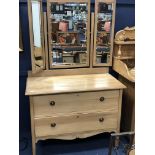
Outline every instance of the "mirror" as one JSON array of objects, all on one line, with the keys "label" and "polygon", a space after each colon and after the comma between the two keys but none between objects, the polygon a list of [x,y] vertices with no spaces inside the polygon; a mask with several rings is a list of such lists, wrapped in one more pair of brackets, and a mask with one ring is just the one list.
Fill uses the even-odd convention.
[{"label": "mirror", "polygon": [[113,45],[113,27],[114,29],[113,22],[113,4],[111,3],[99,2],[97,3],[96,4],[96,16],[95,27],[94,50],[95,55],[94,60],[94,64],[103,66],[101,65],[109,64],[111,60],[111,57]]},{"label": "mirror", "polygon": [[41,13],[42,11],[42,4],[41,0],[28,0],[28,5],[29,21],[30,39],[31,51],[32,69],[33,72],[37,72],[39,70],[44,68],[44,59],[43,52],[44,54],[43,36],[42,38],[43,34],[42,17]]},{"label": "mirror", "polygon": [[43,67],[43,56],[42,52],[43,52],[42,40],[41,35],[42,37],[41,31],[42,27],[41,18],[41,5],[40,1],[31,0],[33,1],[31,1],[32,7],[32,15],[33,23],[32,21],[33,31],[33,35],[34,47],[34,51],[35,63],[37,67]]},{"label": "mirror", "polygon": [[69,2],[65,1],[67,2],[50,2],[49,5],[49,15],[48,20],[50,29],[49,42],[49,52],[50,60],[49,58],[51,68],[60,67],[67,67],[88,66],[89,64],[89,23],[89,11],[88,3],[84,2],[80,3]]},{"label": "mirror", "polygon": [[32,1],[32,19],[34,19],[32,25],[33,23],[33,32],[34,42],[34,46],[38,48],[41,48],[41,31],[40,33],[41,27],[41,22],[40,17],[41,19],[40,14],[40,2],[36,1]]}]

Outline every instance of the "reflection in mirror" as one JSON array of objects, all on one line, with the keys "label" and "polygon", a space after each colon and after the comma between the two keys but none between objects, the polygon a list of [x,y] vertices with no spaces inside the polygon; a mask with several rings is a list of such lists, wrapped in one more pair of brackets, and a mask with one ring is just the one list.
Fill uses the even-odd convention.
[{"label": "reflection in mirror", "polygon": [[109,63],[110,59],[111,44],[111,40],[112,24],[112,4],[108,4],[101,2],[99,4],[98,2],[97,13],[97,26],[96,43],[96,63]]},{"label": "reflection in mirror", "polygon": [[32,18],[33,34],[34,47],[34,51],[35,63],[36,67],[43,67],[43,54],[42,47],[41,28],[42,28],[41,25],[41,3],[38,1],[33,0],[31,1],[32,9]]},{"label": "reflection in mirror", "polygon": [[87,33],[88,33],[87,29],[88,23],[87,25],[88,19],[88,4],[86,3],[58,3],[54,2],[56,3],[50,3],[50,10],[51,38],[51,56],[50,60],[52,64],[52,66],[63,65],[77,65],[89,63],[87,61],[88,54]]}]

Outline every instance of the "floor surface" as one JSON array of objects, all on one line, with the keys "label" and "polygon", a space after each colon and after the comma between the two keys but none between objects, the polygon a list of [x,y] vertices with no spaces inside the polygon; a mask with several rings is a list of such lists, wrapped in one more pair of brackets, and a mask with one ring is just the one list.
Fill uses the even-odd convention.
[{"label": "floor surface", "polygon": [[[109,144],[110,140],[110,134],[102,134],[98,135],[84,139],[68,140],[51,140],[39,141],[37,144],[37,155],[108,155]],[[18,155],[32,155],[31,146],[31,136],[30,134],[22,133],[24,134],[20,135],[20,154]],[[117,155],[125,155],[122,149],[120,149]],[[116,155],[115,151],[114,153],[113,151],[112,155]],[[27,147],[26,145],[27,143]]]}]

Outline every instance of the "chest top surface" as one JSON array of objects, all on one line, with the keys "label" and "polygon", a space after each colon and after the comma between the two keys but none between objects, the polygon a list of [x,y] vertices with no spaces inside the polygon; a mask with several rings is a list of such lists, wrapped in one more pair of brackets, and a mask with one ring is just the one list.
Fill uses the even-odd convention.
[{"label": "chest top surface", "polygon": [[28,77],[27,81],[26,90],[26,95],[38,95],[53,94],[66,93],[77,92],[94,91],[105,90],[120,89],[124,89],[125,87],[124,85],[114,78],[114,77],[107,73],[108,74],[98,74],[78,75],[60,76],[40,77]]}]

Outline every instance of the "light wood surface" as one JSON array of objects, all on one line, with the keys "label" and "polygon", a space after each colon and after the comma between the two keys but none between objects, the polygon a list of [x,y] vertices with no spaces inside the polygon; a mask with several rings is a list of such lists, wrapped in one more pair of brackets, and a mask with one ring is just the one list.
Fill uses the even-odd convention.
[{"label": "light wood surface", "polygon": [[[128,27],[123,30],[118,31],[115,36],[114,56],[113,61],[113,69],[122,76],[129,80],[129,81],[134,82],[135,82],[135,40],[135,31],[134,27],[130,28],[129,29]],[[133,39],[127,41],[124,39]]]},{"label": "light wood surface", "polygon": [[122,45],[130,45],[135,44],[135,41],[119,41],[115,40],[115,44]]},{"label": "light wood surface", "polygon": [[103,73],[101,74],[107,73],[109,72],[109,68],[107,67],[103,67],[101,68],[83,68],[67,69],[61,69],[57,70],[59,69],[55,70],[57,69],[53,70],[45,70],[41,72],[33,74],[30,70],[28,73],[29,77],[40,77],[55,76],[74,75],[79,75],[94,74],[99,74]]},{"label": "light wood surface", "polygon": [[44,21],[43,19],[44,27],[44,33],[45,47],[45,59],[46,67],[45,67],[47,71],[49,68],[48,62],[49,64],[48,59],[48,46],[47,33],[47,15],[45,11],[43,15],[44,19],[43,17]]},{"label": "light wood surface", "polygon": [[108,73],[106,74],[99,74],[81,75],[64,76],[50,77],[28,77],[27,81],[26,90],[26,95],[32,95],[51,94],[65,93],[74,92],[93,91],[105,90],[122,89],[126,87]]},{"label": "light wood surface", "polygon": [[34,117],[34,106],[32,101],[32,97],[30,97],[30,110],[31,124],[31,129],[32,143],[32,155],[36,155],[36,141],[35,130]]},{"label": "light wood surface", "polygon": [[[53,117],[41,119],[35,119],[35,133],[37,137],[57,135],[82,132],[85,131],[98,130],[103,129],[107,129],[116,128],[117,126],[117,114],[109,115],[104,115],[104,113],[98,113],[92,114],[88,113],[90,114],[75,115],[67,117],[63,116],[64,117]],[[51,128],[51,124],[55,124],[55,126]]]},{"label": "light wood surface", "polygon": [[[116,91],[107,91],[95,92],[77,93],[65,94],[51,95],[37,96],[33,96],[34,109],[34,113],[35,117],[41,117],[57,115],[61,114],[62,115],[69,113],[83,113],[86,111],[93,111],[94,109],[97,111],[104,109],[104,113],[111,113],[115,112],[116,114],[118,111],[118,104],[119,90],[114,90]],[[104,100],[102,101],[99,100],[102,98],[104,97]]]},{"label": "light wood surface", "polygon": [[128,80],[120,75],[119,74],[118,80],[119,78],[119,81],[125,85],[126,85],[127,89],[126,88],[123,92],[122,109],[121,129],[126,132],[129,131],[135,131],[135,83]]},{"label": "light wood surface", "polygon": [[94,67],[93,66],[93,61],[94,47],[94,21],[95,23],[94,19],[95,19],[94,13],[91,13],[91,39],[90,44],[91,42],[90,47],[90,68]]},{"label": "light wood surface", "polygon": [[129,155],[135,155],[135,150],[131,150],[129,153]]},{"label": "light wood surface", "polygon": [[135,72],[130,72],[131,68],[130,70],[127,65],[122,61],[117,58],[112,59],[114,60],[113,63],[113,69],[118,73],[127,79],[132,82],[135,82]]},{"label": "light wood surface", "polygon": [[135,44],[129,44],[125,43],[127,44],[115,44],[114,49],[114,56],[120,58],[128,57],[132,57],[135,58]]},{"label": "light wood surface", "polygon": [[119,96],[118,105],[118,116],[117,129],[118,134],[120,131],[121,115],[122,105],[122,95],[123,91],[122,88],[119,92]]},{"label": "light wood surface", "polygon": [[115,40],[120,41],[126,41],[126,39],[130,41],[134,41],[135,39],[135,27],[128,27],[124,28],[124,29],[117,32],[115,36]]},{"label": "light wood surface", "polygon": [[116,129],[100,129],[102,130],[87,131],[75,133],[63,134],[64,135],[60,134],[62,135],[45,136],[36,138],[36,142],[40,141],[38,140],[54,139],[60,139],[67,140],[71,140],[79,138],[81,139],[93,136],[104,132],[117,132]]}]

